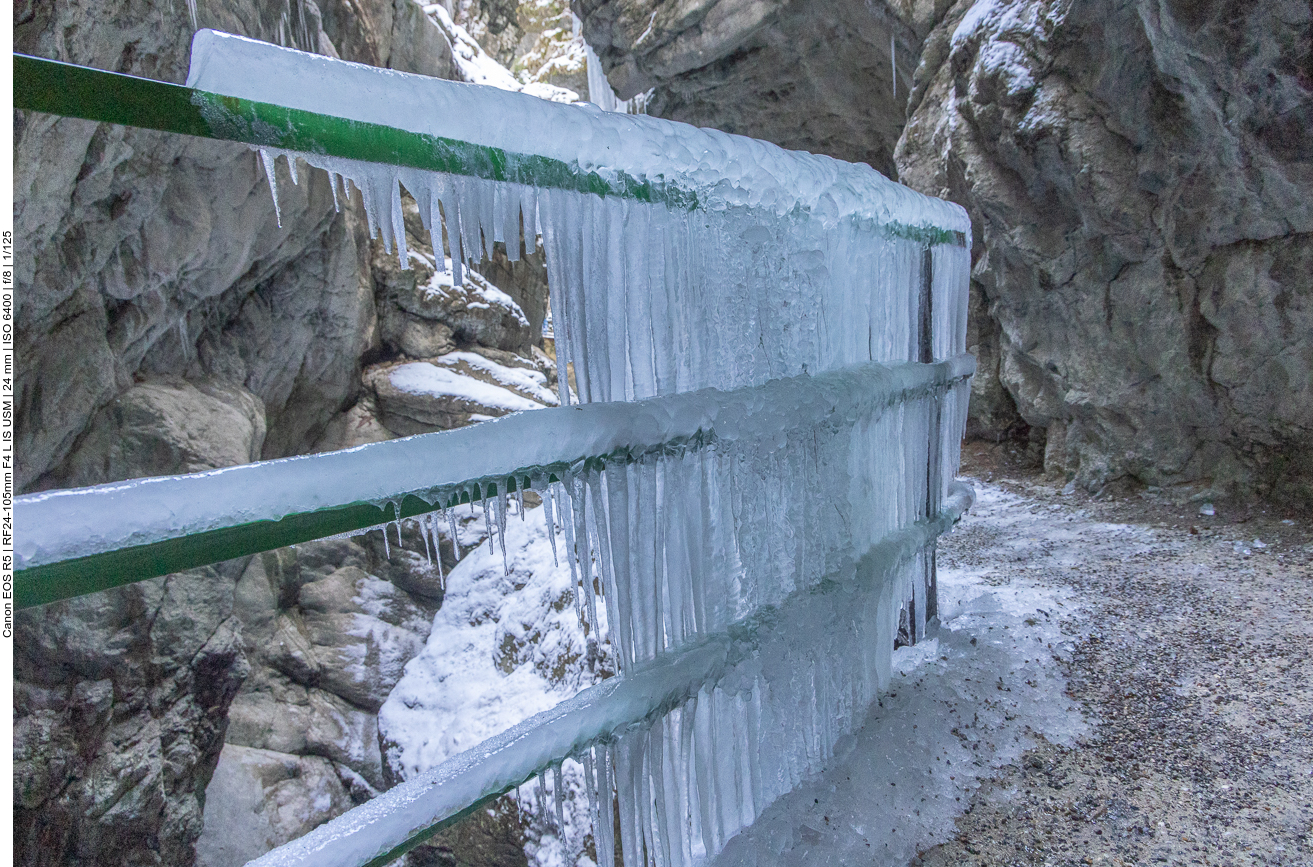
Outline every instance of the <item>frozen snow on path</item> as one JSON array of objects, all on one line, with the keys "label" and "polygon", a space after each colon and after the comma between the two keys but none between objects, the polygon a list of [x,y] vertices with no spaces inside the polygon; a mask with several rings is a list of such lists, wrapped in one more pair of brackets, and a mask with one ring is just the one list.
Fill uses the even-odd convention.
[{"label": "frozen snow on path", "polygon": [[[896,650],[890,691],[871,710],[864,728],[842,741],[828,770],[770,806],[752,827],[729,843],[716,865],[762,865],[905,864],[920,851],[951,836],[955,817],[970,803],[970,794],[998,767],[1016,761],[1041,735],[1050,742],[1070,744],[1087,731],[1087,723],[1068,696],[1057,658],[1070,652],[1084,614],[1080,600],[1067,590],[1014,579],[1005,584],[1006,562],[992,568],[955,568],[950,557],[941,555],[939,573],[941,627],[935,636],[915,647]],[[989,536],[1001,531],[1009,547],[1044,548],[1069,538],[1072,533],[1047,510],[985,483],[975,482],[978,500],[955,532],[982,530]],[[1111,532],[1131,529],[1107,526]]]}]

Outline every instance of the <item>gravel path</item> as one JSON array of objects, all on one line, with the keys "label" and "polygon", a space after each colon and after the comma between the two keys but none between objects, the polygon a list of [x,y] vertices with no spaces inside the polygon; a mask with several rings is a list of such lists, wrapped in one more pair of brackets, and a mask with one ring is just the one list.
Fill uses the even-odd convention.
[{"label": "gravel path", "polygon": [[989,508],[965,522],[941,544],[941,561],[949,568],[991,570],[990,582],[1033,581],[1069,589],[1082,604],[1069,653],[1059,653],[1069,692],[1090,723],[1089,734],[1065,748],[1043,741],[978,788],[966,813],[957,819],[954,839],[921,853],[912,863],[924,867],[971,865],[1313,865],[1313,529],[1309,515],[1218,504],[1212,517],[1138,493],[1093,498],[1000,463],[998,454],[977,450],[965,462],[982,483],[1015,495],[1024,508]]}]

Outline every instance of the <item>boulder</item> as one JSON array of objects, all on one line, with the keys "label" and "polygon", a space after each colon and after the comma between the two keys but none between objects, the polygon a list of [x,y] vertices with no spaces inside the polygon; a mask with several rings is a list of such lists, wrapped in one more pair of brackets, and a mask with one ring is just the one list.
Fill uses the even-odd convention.
[{"label": "boulder", "polygon": [[228,744],[222,750],[221,761],[205,792],[207,828],[196,843],[197,862],[200,867],[240,867],[286,840],[301,836],[323,823],[325,817],[340,813],[353,806],[350,794],[329,760],[318,756],[301,756]]},{"label": "boulder", "polygon": [[264,405],[246,389],[219,381],[189,382],[178,377],[165,377],[136,384],[99,411],[67,462],[60,487],[73,487],[134,478],[200,471],[245,463],[259,458],[265,435]]}]

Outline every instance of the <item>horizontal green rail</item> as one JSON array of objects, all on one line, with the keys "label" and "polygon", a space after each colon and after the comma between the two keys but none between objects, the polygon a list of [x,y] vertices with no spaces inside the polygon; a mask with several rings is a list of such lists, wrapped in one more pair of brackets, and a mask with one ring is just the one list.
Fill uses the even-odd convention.
[{"label": "horizontal green rail", "polygon": [[15,499],[15,605],[29,607],[298,543],[358,531],[470,501],[471,496],[490,497],[522,487],[531,480],[553,480],[592,465],[633,461],[652,453],[825,424],[825,419],[873,411],[918,397],[941,394],[974,372],[974,358],[966,355],[935,363],[866,364],[814,376],[795,377],[728,392],[710,389],[632,402],[615,402],[536,410],[456,430],[422,435],[340,451],[243,465],[207,472],[24,495]]},{"label": "horizontal green rail", "polygon": [[[14,108],[134,127],[457,175],[657,203],[689,211],[699,207],[698,193],[667,180],[655,184],[616,170],[610,178],[561,160],[271,104],[215,94],[185,86],[14,53]],[[960,231],[890,222],[877,227],[881,232],[925,244],[966,247],[966,235]]]},{"label": "horizontal green rail", "polygon": [[376,798],[255,859],[247,867],[382,867],[501,794],[506,793],[566,758],[579,755],[592,744],[608,742],[631,726],[668,712],[707,685],[717,683],[743,659],[788,632],[777,626],[796,621],[799,610],[824,598],[847,600],[876,586],[957,522],[974,501],[974,491],[967,484],[952,482],[944,505],[934,514],[886,534],[861,555],[851,573],[795,590],[776,604],[764,606],[710,635],[701,635],[681,647],[665,651],[641,669],[609,678],[404,782]]},{"label": "horizontal green rail", "polygon": [[697,206],[697,194],[670,183],[659,185],[636,179],[620,171],[613,180],[559,160],[291,108],[220,95],[179,85],[14,53],[14,100],[15,108],[174,133],[501,181],[665,204],[691,210]]},{"label": "horizontal green rail", "polygon": [[[14,597],[17,608],[31,607],[252,554],[378,526],[397,519],[396,510],[368,503],[356,503],[323,510],[289,515],[281,520],[249,522],[142,545],[115,549],[91,555],[18,570],[15,574]],[[434,505],[409,494],[400,501],[400,519],[410,518],[434,511]],[[497,495],[495,484],[487,486],[491,495]]]}]

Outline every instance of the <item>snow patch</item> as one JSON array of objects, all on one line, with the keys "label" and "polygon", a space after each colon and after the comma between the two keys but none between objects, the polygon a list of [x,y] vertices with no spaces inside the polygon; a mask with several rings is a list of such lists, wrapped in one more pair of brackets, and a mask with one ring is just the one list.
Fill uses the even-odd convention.
[{"label": "snow patch", "polygon": [[[449,572],[445,601],[435,617],[427,646],[409,664],[379,713],[379,726],[388,745],[387,758],[392,768],[407,779],[569,697],[597,680],[588,667],[588,637],[574,610],[570,570],[563,556],[555,560],[540,506],[506,521],[505,562],[497,539],[481,545]],[[565,540],[557,535],[557,551],[564,554]]]},{"label": "snow patch", "polygon": [[426,361],[402,364],[389,373],[390,383],[399,390],[407,393],[437,397],[456,397],[476,402],[484,406],[503,410],[508,413],[542,408],[542,404],[521,396],[505,388],[478,380]]},{"label": "snow patch", "polygon": [[[596,683],[607,670],[606,645],[589,647],[589,637],[605,633],[605,609],[599,610],[598,634],[582,625],[574,609],[570,570],[563,556],[566,542],[556,526],[557,562],[540,506],[507,519],[505,535],[506,554],[504,562],[499,539],[480,546],[451,570],[442,609],[437,613],[427,646],[409,664],[379,713],[379,725],[390,767],[408,779]],[[532,867],[593,867],[584,850],[592,829],[582,765],[569,759],[562,765],[559,780],[553,772],[522,786],[514,793],[521,813],[526,819],[526,853]],[[463,544],[487,537],[473,506],[460,509]]]},{"label": "snow patch", "polygon": [[546,386],[546,377],[541,371],[505,366],[472,352],[457,351],[439,357],[433,363],[446,367],[454,367],[463,365],[474,371],[485,375],[506,389],[528,394],[535,400],[542,404],[552,406],[557,405],[558,397]]}]

